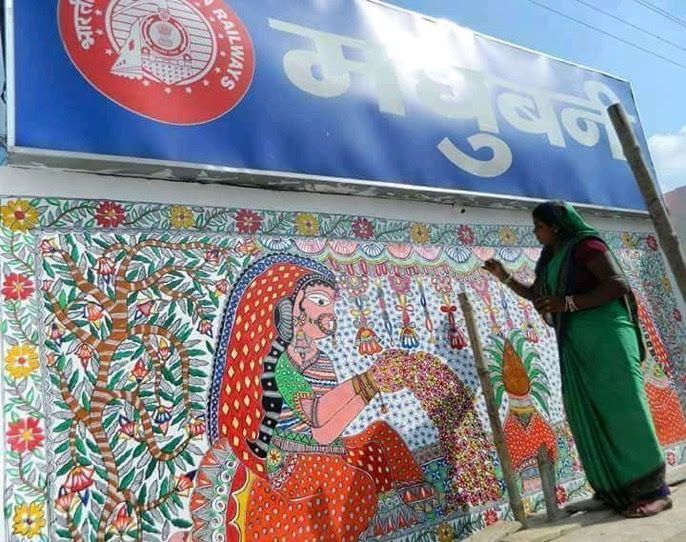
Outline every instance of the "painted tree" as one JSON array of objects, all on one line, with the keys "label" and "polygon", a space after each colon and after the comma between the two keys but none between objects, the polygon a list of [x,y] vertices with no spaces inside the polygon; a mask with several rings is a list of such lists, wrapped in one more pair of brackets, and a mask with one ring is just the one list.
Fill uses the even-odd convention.
[{"label": "painted tree", "polygon": [[144,534],[164,541],[172,530],[191,527],[184,517],[184,500],[193,483],[195,466],[203,452],[205,426],[203,393],[213,348],[210,341],[220,302],[236,269],[244,265],[225,242],[208,239],[187,240],[169,235],[127,237],[116,235],[81,233],[43,239],[40,244],[44,276],[42,287],[48,315],[45,324],[47,356],[51,385],[60,392],[53,402],[53,427],[48,431],[54,439],[55,471],[52,475],[55,507],[62,515],[56,531],[59,537],[74,540],[142,540]]}]

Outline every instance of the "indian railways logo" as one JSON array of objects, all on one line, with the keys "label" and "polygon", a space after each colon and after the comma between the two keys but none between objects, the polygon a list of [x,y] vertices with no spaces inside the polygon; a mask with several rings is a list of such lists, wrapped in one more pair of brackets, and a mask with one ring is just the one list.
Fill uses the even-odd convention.
[{"label": "indian railways logo", "polygon": [[255,56],[250,37],[244,25],[222,0],[60,0],[58,9],[60,33],[66,50],[77,69],[96,89],[121,106],[142,116],[169,124],[188,125],[206,123],[228,112],[242,100],[251,85],[255,67]]}]

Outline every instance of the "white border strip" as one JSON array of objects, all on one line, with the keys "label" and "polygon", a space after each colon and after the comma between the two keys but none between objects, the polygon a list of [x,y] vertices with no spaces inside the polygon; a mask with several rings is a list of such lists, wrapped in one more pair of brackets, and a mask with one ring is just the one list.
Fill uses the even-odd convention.
[{"label": "white border strip", "polygon": [[[14,165],[19,167],[38,168],[49,166],[49,164],[31,163],[43,157],[73,159],[76,163],[99,162],[101,170],[76,167],[75,172],[169,180],[204,182],[208,184],[233,184],[248,183],[258,188],[271,188],[263,183],[274,183],[292,191],[294,183],[314,182],[329,185],[334,189],[336,185],[347,185],[360,191],[371,188],[382,191],[387,190],[402,192],[411,196],[432,195],[439,197],[454,198],[457,204],[461,198],[469,200],[476,198],[511,207],[513,202],[532,206],[541,202],[545,199],[521,196],[406,184],[399,182],[386,182],[268,170],[259,170],[176,161],[169,161],[123,156],[105,155],[20,147],[8,147],[8,154],[22,157],[26,162]],[[570,201],[578,208],[594,211],[646,217],[649,212],[636,209],[606,206]],[[195,178],[176,177],[168,168],[181,168],[197,173]],[[142,171],[139,176],[135,170],[136,164],[159,168],[161,175]],[[129,167],[121,171],[103,166],[103,162],[107,164],[121,164]],[[214,176],[205,174],[210,171]],[[304,189],[304,192],[316,191]]]}]

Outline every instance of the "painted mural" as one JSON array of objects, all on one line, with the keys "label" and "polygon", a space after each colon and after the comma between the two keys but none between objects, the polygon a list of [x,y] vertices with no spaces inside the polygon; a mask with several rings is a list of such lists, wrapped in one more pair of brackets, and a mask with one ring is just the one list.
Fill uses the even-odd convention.
[{"label": "painted mural", "polygon": [[[500,225],[425,224],[365,217],[117,202],[10,198],[2,199],[1,278],[5,469],[4,527],[8,540],[160,541],[448,541],[462,538],[510,514],[457,294],[466,290],[474,300],[510,451],[530,513],[543,508],[535,456],[542,448],[555,464],[560,504],[589,494],[563,413],[554,337],[534,309],[480,271],[483,260],[495,255],[521,278],[531,278],[539,250],[529,228]],[[686,463],[684,328],[653,236],[607,233],[607,239],[623,260],[639,297],[649,356],[644,368],[650,405],[670,464]]]}]

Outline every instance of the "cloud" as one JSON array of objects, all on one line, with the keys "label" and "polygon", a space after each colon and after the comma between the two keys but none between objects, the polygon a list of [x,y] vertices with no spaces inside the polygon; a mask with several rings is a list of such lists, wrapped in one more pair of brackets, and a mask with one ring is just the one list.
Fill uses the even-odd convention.
[{"label": "cloud", "polygon": [[657,174],[658,180],[662,188],[663,192],[668,192],[682,186],[686,185],[686,124],[677,133],[669,134],[657,134],[649,138],[648,144]]}]

